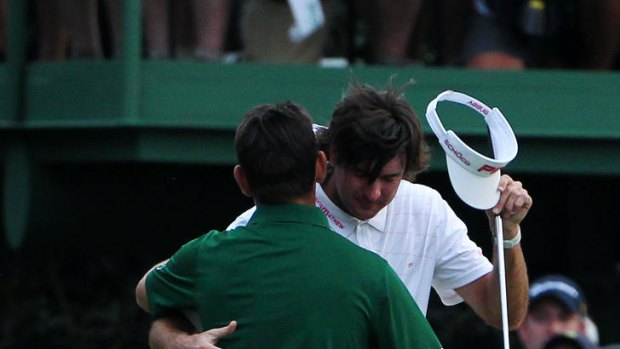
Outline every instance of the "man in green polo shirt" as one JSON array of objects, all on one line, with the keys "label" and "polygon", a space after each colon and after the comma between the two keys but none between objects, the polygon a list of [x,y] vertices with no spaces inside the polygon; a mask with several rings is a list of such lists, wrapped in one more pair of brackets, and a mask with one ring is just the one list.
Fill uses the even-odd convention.
[{"label": "man in green polo shirt", "polygon": [[315,182],[324,180],[327,166],[325,154],[319,150],[312,128],[312,120],[303,108],[291,102],[274,105],[261,105],[250,110],[237,128],[235,142],[239,163],[234,170],[234,176],[242,192],[254,198],[257,209],[247,225],[228,231],[212,231],[184,245],[166,262],[154,268],[140,281],[136,290],[137,303],[145,310],[157,316],[188,309],[197,313],[201,330],[224,326],[233,320],[237,323],[236,331],[220,340],[219,347],[228,348],[441,348],[438,340],[406,288],[384,259],[357,246],[330,230],[324,214],[315,205]]}]

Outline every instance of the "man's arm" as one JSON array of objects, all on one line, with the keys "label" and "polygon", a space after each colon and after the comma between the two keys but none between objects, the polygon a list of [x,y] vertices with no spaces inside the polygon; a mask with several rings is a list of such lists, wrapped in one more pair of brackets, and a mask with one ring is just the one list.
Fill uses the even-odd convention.
[{"label": "man's arm", "polygon": [[[491,210],[487,211],[492,231],[496,230],[494,220],[498,214],[502,221],[503,235],[505,240],[511,240],[516,236],[520,228],[519,224],[524,219],[532,204],[532,199],[522,186],[521,182],[513,181],[508,175],[502,175],[499,186],[501,194],[498,204]],[[500,283],[499,277],[496,246],[493,250],[493,262],[494,268],[492,272],[456,290],[469,306],[486,322],[494,327],[501,328],[501,308],[499,287]],[[510,249],[504,249],[506,282],[507,288],[508,314],[509,328],[517,329],[525,317],[527,310],[529,285],[526,265],[520,243]]]},{"label": "man's arm", "polygon": [[158,263],[148,270],[143,276],[137,284],[135,294],[137,303],[142,309],[148,313],[150,313],[146,288],[146,279],[148,274],[154,269],[161,265],[167,263],[168,259]]},{"label": "man's arm", "polygon": [[[210,349],[222,349],[216,346],[217,342],[223,337],[232,333],[236,330],[237,325],[237,321],[231,321],[227,326],[208,330],[200,333],[195,333],[196,329],[186,315],[179,313],[172,313],[163,318],[156,319],[153,323],[149,332],[149,346],[153,349],[189,349],[193,348]],[[151,267],[144,275],[138,283],[136,290],[136,300],[139,306],[147,312],[150,312],[146,287],[146,279],[148,274],[154,269],[169,262],[165,260]]]},{"label": "man's arm", "polygon": [[[225,327],[211,329],[203,332],[195,333],[196,329],[187,317],[180,313],[167,317],[157,318],[152,324],[149,333],[149,339],[150,347],[154,349],[177,348],[195,348],[218,349],[215,345],[221,338],[235,331],[237,325],[236,321],[232,321]],[[136,299],[138,303],[144,310],[148,312],[148,301],[146,296],[145,279],[149,272],[158,266],[167,263],[168,259],[152,267],[143,277],[138,284],[136,291]],[[245,226],[253,214],[256,207],[252,207],[239,216],[228,226],[226,230],[230,230],[240,226]]]},{"label": "man's arm", "polygon": [[153,322],[149,335],[149,345],[151,349],[190,349],[194,348],[209,349],[222,349],[216,346],[217,342],[223,337],[232,333],[236,330],[237,325],[237,321],[231,321],[227,326],[213,329],[195,334],[195,328],[187,318],[181,314],[172,314],[166,317],[158,319]]}]

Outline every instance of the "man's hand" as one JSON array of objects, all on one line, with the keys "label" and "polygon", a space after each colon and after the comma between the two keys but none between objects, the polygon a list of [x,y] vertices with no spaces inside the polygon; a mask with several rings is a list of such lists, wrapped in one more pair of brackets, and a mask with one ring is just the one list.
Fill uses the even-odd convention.
[{"label": "man's hand", "polygon": [[213,329],[198,333],[190,333],[189,323],[186,319],[181,320],[181,317],[160,318],[154,322],[149,335],[149,344],[152,349],[222,349],[216,345],[220,339],[236,331],[237,321],[231,321],[227,326]]},{"label": "man's hand", "polygon": [[177,348],[183,348],[190,349],[188,348],[203,349],[222,349],[216,346],[217,342],[223,337],[228,335],[232,333],[236,330],[237,322],[232,320],[227,326],[218,328],[211,329],[203,332],[190,335],[184,338],[184,342],[182,346]]},{"label": "man's hand", "polygon": [[490,219],[499,214],[503,222],[504,239],[509,239],[513,238],[517,231],[518,226],[528,213],[532,205],[533,201],[525,189],[520,181],[515,181],[509,176],[505,174],[501,176],[498,189],[501,193],[499,201],[493,209],[486,212]]}]

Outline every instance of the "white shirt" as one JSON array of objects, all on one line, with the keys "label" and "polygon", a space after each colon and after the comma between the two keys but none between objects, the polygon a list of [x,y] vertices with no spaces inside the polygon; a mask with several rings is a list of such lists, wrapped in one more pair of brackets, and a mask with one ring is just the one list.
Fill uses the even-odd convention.
[{"label": "white shirt", "polygon": [[[394,199],[371,219],[361,221],[344,212],[331,201],[319,185],[317,185],[316,204],[326,215],[332,229],[354,243],[383,257],[397,273],[425,315],[427,310],[431,287],[435,289],[444,304],[453,305],[463,301],[454,289],[470,283],[492,271],[493,267],[477,245],[469,239],[466,227],[436,190],[426,186],[405,181],[401,181]],[[227,229],[247,224],[254,211],[253,207],[241,215]]]}]

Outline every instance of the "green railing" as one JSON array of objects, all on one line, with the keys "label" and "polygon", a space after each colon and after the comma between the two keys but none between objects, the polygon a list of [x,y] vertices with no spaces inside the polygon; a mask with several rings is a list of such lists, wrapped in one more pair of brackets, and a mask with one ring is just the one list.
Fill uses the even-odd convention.
[{"label": "green railing", "polygon": [[[323,68],[317,65],[272,65],[256,63],[218,64],[189,61],[144,61],[141,57],[141,7],[139,1],[124,1],[124,39],[121,55],[116,59],[50,63],[25,61],[27,1],[10,0],[8,60],[0,65],[0,125],[4,180],[4,212],[6,234],[15,237],[11,245],[18,245],[24,230],[32,189],[33,169],[59,163],[105,163],[126,162],[193,165],[231,165],[235,160],[232,144],[234,128],[245,111],[253,105],[292,99],[305,105],[320,123],[327,123],[332,109],[344,92],[352,75],[362,82],[384,87],[390,76],[395,75],[397,84],[413,78],[416,83],[406,91],[406,97],[418,112],[428,132],[424,114],[427,103],[440,92],[451,89],[469,94],[492,106],[499,107],[511,123],[519,141],[520,151],[517,159],[510,164],[510,171],[539,174],[618,175],[620,171],[620,77],[617,72],[551,71],[484,71],[434,67],[396,68],[392,67],[356,66],[346,69]],[[485,147],[487,142],[484,124],[464,116],[462,109],[441,104],[440,111],[454,130],[476,147]],[[445,165],[439,148],[434,146],[432,170],[442,170]],[[429,133],[429,142],[435,146],[434,136]]]}]

